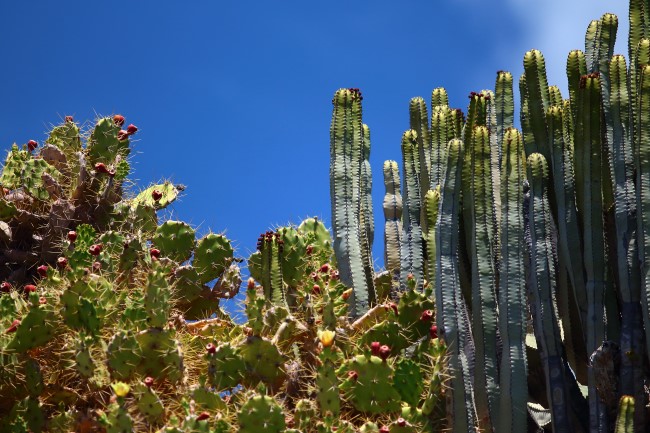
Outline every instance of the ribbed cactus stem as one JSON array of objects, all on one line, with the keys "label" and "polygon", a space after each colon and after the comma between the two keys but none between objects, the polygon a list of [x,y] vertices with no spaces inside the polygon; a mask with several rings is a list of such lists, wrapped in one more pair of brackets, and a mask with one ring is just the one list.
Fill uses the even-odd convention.
[{"label": "ribbed cactus stem", "polygon": [[425,196],[424,202],[427,220],[427,231],[424,237],[426,244],[428,260],[427,263],[427,280],[433,282],[435,278],[436,266],[436,252],[435,239],[436,225],[439,211],[440,195],[441,188],[439,185],[436,189],[428,191]]},{"label": "ribbed cactus stem", "polygon": [[353,318],[364,314],[375,301],[372,289],[368,287],[364,265],[360,229],[360,178],[363,142],[361,95],[357,89],[339,89],[333,99],[334,108],[330,132],[330,183],[334,240],[334,248],[339,268],[341,282],[348,287],[353,288],[353,292],[348,301],[350,305],[349,312]]},{"label": "ribbed cactus stem", "polygon": [[527,427],[527,415],[526,404],[528,396],[526,346],[525,347],[527,307],[526,298],[524,260],[523,185],[525,178],[525,159],[521,134],[514,127],[506,130],[502,141],[503,145],[501,167],[501,241],[500,248],[501,266],[499,284],[499,328],[503,346],[500,373],[500,403],[496,426],[496,431],[506,433],[524,432]]},{"label": "ribbed cactus stem", "polygon": [[431,101],[431,111],[433,112],[435,107],[440,106],[448,106],[449,104],[448,95],[445,88],[441,87],[432,90]]},{"label": "ribbed cactus stem", "polygon": [[550,99],[549,88],[546,76],[545,60],[541,52],[537,50],[531,50],[524,55],[524,65],[528,103],[528,112],[530,115],[530,125],[535,143],[534,151],[542,154],[548,162],[551,158],[550,150],[548,147],[548,135],[545,120],[545,113],[550,105]]},{"label": "ribbed cactus stem", "polygon": [[620,399],[618,413],[615,428],[615,433],[633,433],[638,430],[635,430],[634,416],[635,410],[635,398],[629,395],[623,395]]},{"label": "ribbed cactus stem", "polygon": [[487,126],[476,126],[473,132],[471,148],[467,150],[472,152],[472,163],[469,188],[463,188],[470,193],[467,198],[469,202],[473,225],[469,227],[471,241],[468,246],[470,255],[472,279],[472,327],[476,350],[475,388],[478,417],[488,425],[498,420],[498,385],[499,381],[497,359],[497,344],[496,289],[495,266],[493,255],[494,245],[494,228],[492,174],[492,165],[490,149],[490,136]]},{"label": "ribbed cactus stem", "polygon": [[385,259],[384,267],[391,272],[399,272],[400,266],[400,256],[402,232],[401,217],[402,219],[402,198],[400,190],[400,182],[398,165],[396,161],[384,161],[383,169],[384,183],[386,192],[384,197],[383,206],[385,221],[384,243],[385,250],[384,261]]},{"label": "ribbed cactus stem", "polygon": [[567,57],[567,63],[566,70],[568,83],[572,117],[574,121],[577,113],[578,90],[580,83],[580,78],[587,73],[586,61],[584,53],[580,50],[572,50]]},{"label": "ribbed cactus stem", "polygon": [[420,178],[418,174],[420,166],[417,136],[417,132],[413,130],[404,132],[402,140],[403,168],[404,172],[403,195],[404,204],[402,245],[400,279],[405,286],[407,279],[410,274],[417,280],[418,287],[422,287],[424,275],[424,264],[421,222],[421,199]]},{"label": "ribbed cactus stem", "polygon": [[587,71],[589,73],[597,71],[599,60],[599,41],[601,26],[601,22],[598,20],[592,20],[588,26],[585,36],[585,52]]},{"label": "ribbed cactus stem", "polygon": [[506,71],[499,71],[497,74],[494,99],[494,103],[496,112],[497,124],[497,138],[501,153],[504,149],[502,144],[507,131],[514,126],[514,107],[513,84],[513,78],[511,73]]},{"label": "ribbed cactus stem", "polygon": [[551,406],[553,431],[557,433],[566,433],[573,432],[569,416],[569,400],[562,356],[563,351],[553,295],[556,289],[555,270],[555,261],[552,244],[552,220],[548,197],[548,170],[546,161],[540,153],[534,153],[527,158],[527,177],[530,183],[529,197],[525,201],[525,217],[527,244],[527,258],[528,264],[527,275],[529,283],[528,288],[536,338],[541,349],[548,399]]},{"label": "ribbed cactus stem", "polygon": [[[429,120],[426,102],[420,97],[416,97],[411,99],[409,107],[410,119],[410,129],[417,133],[416,137],[419,166],[417,171],[419,179],[420,192],[418,193],[422,200],[429,188],[432,163],[431,158],[431,144],[429,136]],[[426,217],[424,211],[424,206],[420,206],[421,213],[420,218],[422,229],[426,232]]]},{"label": "ribbed cactus stem", "polygon": [[372,247],[374,239],[374,222],[372,200],[372,174],[369,160],[370,152],[370,130],[368,126],[363,123],[363,139],[361,153],[360,176],[359,174],[360,184],[359,218],[361,253],[368,294],[371,299],[375,299],[374,274],[374,265],[372,255]]},{"label": "ribbed cactus stem", "polygon": [[447,150],[448,160],[443,185],[442,200],[438,217],[436,237],[436,280],[435,289],[436,293],[437,325],[439,330],[444,330],[444,339],[449,349],[448,353],[449,359],[448,363],[451,373],[449,390],[451,403],[448,412],[451,431],[472,432],[476,427],[476,417],[473,388],[470,368],[473,344],[467,310],[461,291],[458,261],[460,202],[462,174],[462,141],[455,139],[450,141]]}]

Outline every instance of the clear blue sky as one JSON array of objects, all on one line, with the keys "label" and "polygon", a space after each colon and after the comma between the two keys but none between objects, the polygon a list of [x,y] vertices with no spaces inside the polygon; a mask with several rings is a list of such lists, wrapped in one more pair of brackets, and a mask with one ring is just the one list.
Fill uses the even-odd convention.
[{"label": "clear blue sky", "polygon": [[621,22],[618,50],[626,54],[627,2],[611,0],[430,0],[230,1],[40,1],[4,1],[0,18],[0,46],[3,58],[0,70],[0,142],[5,149],[33,138],[42,142],[49,125],[71,114],[78,120],[91,120],[97,115],[120,113],[141,129],[135,140],[134,175],[140,186],[165,178],[187,185],[185,196],[172,207],[172,216],[199,226],[201,231],[227,232],[244,258],[254,249],[257,236],[267,228],[317,215],[329,225],[329,130],[332,94],[340,87],[359,87],[364,95],[364,121],[371,127],[376,231],[375,258],[383,263],[382,164],[385,159],[400,159],[400,136],[408,126],[408,102],[413,95],[428,98],[433,87],[444,86],[449,91],[452,106],[466,109],[468,92],[493,87],[496,70],[505,69],[519,77],[524,52],[537,47],[545,53],[551,82],[559,84],[566,96],[565,61],[569,49],[584,47],[584,31],[589,21],[608,11],[617,13]]}]

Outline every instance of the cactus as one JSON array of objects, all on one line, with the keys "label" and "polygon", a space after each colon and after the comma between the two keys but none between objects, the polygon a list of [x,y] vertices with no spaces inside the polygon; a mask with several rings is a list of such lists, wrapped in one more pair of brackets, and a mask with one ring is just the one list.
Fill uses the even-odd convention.
[{"label": "cactus", "polygon": [[284,416],[281,408],[270,396],[256,395],[249,399],[242,406],[237,416],[238,419],[239,431],[243,433],[250,433],[262,431],[271,433],[284,431],[286,425]]}]

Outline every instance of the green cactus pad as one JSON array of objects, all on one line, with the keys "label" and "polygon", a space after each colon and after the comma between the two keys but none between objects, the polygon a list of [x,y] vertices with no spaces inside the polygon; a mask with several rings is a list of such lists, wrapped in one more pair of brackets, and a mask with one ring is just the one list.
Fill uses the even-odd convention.
[{"label": "green cactus pad", "polygon": [[[347,376],[341,385],[341,389],[347,398],[358,411],[370,414],[389,413],[397,412],[400,408],[400,395],[393,386],[392,381],[394,372],[388,363],[375,356],[359,355],[348,361],[338,372]],[[355,371],[358,375],[357,380],[346,375],[351,371]]]},{"label": "green cactus pad", "polygon": [[160,250],[162,255],[171,259],[179,263],[183,263],[189,259],[195,246],[195,231],[186,223],[178,221],[167,221],[157,228],[153,240],[153,245]]},{"label": "green cactus pad", "polygon": [[281,407],[277,404],[273,398],[266,396],[257,395],[247,400],[242,406],[237,415],[240,433],[258,433],[262,432],[269,433],[279,433],[284,431],[286,426],[285,421],[285,417]]},{"label": "green cactus pad", "polygon": [[145,385],[140,384],[135,387],[135,391],[137,402],[137,406],[140,413],[145,416],[148,422],[153,423],[161,421],[165,413],[165,409],[163,404],[156,392],[152,389],[145,386]]},{"label": "green cactus pad", "polygon": [[206,283],[219,277],[233,259],[233,249],[230,242],[225,236],[216,234],[209,234],[198,241],[194,254],[194,258],[192,264],[199,274],[201,283]]},{"label": "green cactus pad", "polygon": [[133,433],[133,420],[129,414],[127,409],[122,405],[118,405],[117,403],[113,403],[110,407],[109,412],[106,417],[106,433]]},{"label": "green cactus pad", "polygon": [[[35,360],[31,358],[28,358],[25,363],[25,381],[28,393],[31,397],[36,398],[42,394],[44,388],[43,377],[39,363]],[[0,395],[4,395],[1,393],[0,391]]]},{"label": "green cactus pad", "polygon": [[31,158],[28,152],[24,150],[19,150],[17,146],[14,144],[11,151],[7,155],[0,180],[2,187],[10,189],[18,188],[22,183],[22,175],[24,164]]},{"label": "green cactus pad", "polygon": [[296,423],[297,428],[304,431],[311,431],[312,424],[316,421],[317,414],[315,405],[312,400],[304,399],[300,399],[295,406],[294,419]]},{"label": "green cactus pad", "polygon": [[306,264],[306,241],[305,236],[301,235],[297,230],[292,227],[283,227],[277,230],[283,242],[283,249],[281,257],[282,277],[285,283],[291,287],[295,287],[300,283],[304,273],[304,268]]},{"label": "green cactus pad", "polygon": [[120,127],[115,124],[112,118],[106,117],[98,121],[92,133],[88,142],[88,159],[92,166],[97,162],[112,163],[118,155],[127,156],[130,152],[128,139],[122,141],[118,140],[118,134]]},{"label": "green cactus pad", "polygon": [[219,391],[233,388],[240,384],[244,376],[246,369],[246,364],[235,348],[229,343],[224,343],[218,346],[215,354],[207,354],[208,366],[208,377],[210,385]]},{"label": "green cactus pad", "polygon": [[7,349],[23,352],[36,347],[43,345],[52,339],[55,335],[57,325],[55,313],[51,311],[47,311],[43,308],[38,306],[33,306],[22,320],[16,331],[12,340],[7,346]]},{"label": "green cactus pad", "polygon": [[383,345],[388,345],[394,353],[408,347],[409,343],[405,336],[403,331],[397,323],[392,321],[384,320],[367,331],[361,338],[361,343],[366,346],[368,346],[373,342],[377,341]]},{"label": "green cactus pad", "polygon": [[210,391],[210,390],[202,386],[197,386],[192,389],[190,394],[192,399],[200,410],[217,410],[221,411],[226,409],[226,405],[218,393]]},{"label": "green cactus pad", "polygon": [[170,297],[170,291],[164,270],[159,268],[148,274],[144,300],[144,306],[148,316],[147,321],[148,325],[155,328],[161,328],[168,322],[170,305],[169,301]]},{"label": "green cactus pad", "polygon": [[18,210],[14,204],[4,199],[0,199],[0,221],[8,221],[16,215],[18,214]]},{"label": "green cactus pad", "polygon": [[435,310],[435,304],[433,300],[424,293],[413,291],[407,291],[400,299],[398,306],[398,321],[405,331],[408,338],[412,340],[427,335],[433,322],[420,320],[423,312],[427,310]]},{"label": "green cactus pad", "polygon": [[[179,192],[178,188],[168,181],[167,181],[162,184],[153,185],[142,191],[132,200],[131,204],[132,208],[138,205],[145,205],[149,207],[152,207],[158,210],[164,208],[177,199]],[[158,201],[153,199],[153,192],[157,190],[163,195]]]},{"label": "green cactus pad", "polygon": [[250,276],[258,282],[261,283],[262,281],[262,256],[261,251],[254,251],[249,257],[247,261],[247,265]]},{"label": "green cactus pad", "polygon": [[239,352],[246,365],[249,375],[243,379],[247,382],[254,384],[261,381],[273,387],[280,385],[286,376],[284,369],[285,356],[281,354],[276,346],[270,341],[261,337],[255,336],[249,336],[238,348]]},{"label": "green cactus pad", "polygon": [[141,351],[137,340],[131,331],[121,331],[114,335],[108,345],[106,353],[107,357],[107,361],[112,377],[118,380],[128,380],[136,370],[141,358]]},{"label": "green cactus pad", "polygon": [[400,395],[402,401],[407,403],[412,406],[417,406],[424,388],[423,383],[424,377],[419,365],[415,362],[405,358],[403,358],[396,363],[393,385]]},{"label": "green cactus pad", "polygon": [[333,252],[332,247],[332,240],[330,232],[324,224],[316,218],[306,218],[298,227],[298,232],[304,235],[306,244],[313,246],[312,256],[315,256],[319,258],[321,262],[326,262],[331,261],[331,257]]},{"label": "green cactus pad", "polygon": [[174,272],[174,297],[178,299],[181,303],[191,303],[200,297],[205,287],[200,282],[199,274],[196,269],[189,265],[176,268]]},{"label": "green cactus pad", "polygon": [[77,345],[75,352],[75,356],[76,368],[80,375],[86,378],[90,378],[93,376],[95,369],[95,365],[89,350],[88,342],[84,341],[80,341]]},{"label": "green cactus pad", "polygon": [[341,404],[339,392],[339,383],[333,363],[327,360],[318,369],[316,381],[317,391],[317,396],[316,398],[319,404],[321,412],[321,415],[331,414],[333,416],[338,416]]},{"label": "green cactus pad", "polygon": [[156,329],[150,329],[139,333],[136,337],[142,355],[138,369],[143,376],[151,376],[155,378],[167,378],[172,382],[179,382],[183,377],[184,372],[183,357],[180,345],[178,341],[172,338],[171,331]]},{"label": "green cactus pad", "polygon": [[44,185],[42,177],[46,173],[50,175],[56,180],[60,174],[55,168],[42,159],[30,159],[25,161],[21,175],[21,183],[30,195],[40,200],[46,200],[50,197]]},{"label": "green cactus pad", "polygon": [[82,148],[80,133],[79,129],[75,123],[71,122],[65,122],[65,123],[52,129],[46,142],[60,149],[65,152],[66,156],[78,151]]}]

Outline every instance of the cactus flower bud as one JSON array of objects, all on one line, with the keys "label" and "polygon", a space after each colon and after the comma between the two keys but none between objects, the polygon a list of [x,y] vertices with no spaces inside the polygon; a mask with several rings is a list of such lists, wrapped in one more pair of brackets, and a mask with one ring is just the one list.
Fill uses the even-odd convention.
[{"label": "cactus flower bud", "polygon": [[31,152],[35,150],[38,146],[38,143],[34,140],[29,140],[27,143],[27,147],[29,152]]},{"label": "cactus flower bud", "polygon": [[64,119],[66,123],[73,123],[74,121],[74,120],[73,116],[67,115],[69,116],[65,116],[65,119]]},{"label": "cactus flower bud", "polygon": [[89,253],[94,256],[96,256],[100,254],[103,248],[103,246],[100,242],[100,244],[95,244],[90,246],[89,249]]},{"label": "cactus flower bud", "polygon": [[156,248],[151,248],[150,251],[150,256],[153,258],[159,258],[161,254],[160,250]]},{"label": "cactus flower bud", "polygon": [[433,311],[431,310],[427,310],[423,311],[420,317],[420,321],[423,321],[428,322],[432,320],[433,320]]},{"label": "cactus flower bud", "polygon": [[122,127],[125,122],[125,117],[119,114],[117,114],[113,116],[113,120],[114,124],[118,126],[118,127]]},{"label": "cactus flower bud", "polygon": [[39,297],[39,304],[42,305],[46,304],[47,303],[47,299],[44,297]]},{"label": "cactus flower bud", "polygon": [[97,261],[95,261],[92,265],[92,271],[96,273],[100,271],[102,267],[102,266],[101,262]]},{"label": "cactus flower bud", "polygon": [[388,307],[394,312],[395,316],[399,316],[398,306],[396,303],[392,302],[388,304]]},{"label": "cactus flower bud", "polygon": [[67,235],[67,239],[72,243],[77,239],[77,232],[75,231],[69,231]]},{"label": "cactus flower bud", "polygon": [[67,267],[68,263],[68,262],[67,258],[63,257],[59,257],[57,260],[57,267],[60,269],[64,269]]},{"label": "cactus flower bud", "polygon": [[30,293],[35,292],[37,291],[37,287],[34,285],[33,285],[29,284],[31,285],[25,285],[23,289],[25,293]]},{"label": "cactus flower bud", "polygon": [[379,350],[379,356],[382,360],[386,360],[389,356],[391,351],[390,347],[386,345],[382,345]]},{"label": "cactus flower bud", "polygon": [[216,352],[216,346],[212,343],[208,343],[205,348],[208,353],[212,354]]},{"label": "cactus flower bud", "polygon": [[157,202],[163,197],[163,193],[159,190],[155,189],[152,192],[152,196],[153,200]]},{"label": "cactus flower bud", "polygon": [[435,339],[438,338],[438,329],[436,325],[432,325],[429,331],[430,337],[431,339]]},{"label": "cactus flower bud", "polygon": [[11,326],[5,330],[5,334],[7,334],[15,332],[20,324],[20,320],[14,320]]},{"label": "cactus flower bud", "polygon": [[121,397],[125,397],[130,392],[130,388],[128,384],[122,382],[118,382],[111,385],[116,396]]},{"label": "cactus flower bud", "polygon": [[319,285],[318,284],[314,284],[312,288],[312,293],[316,294],[320,294],[321,293],[321,289]]},{"label": "cactus flower bud", "polygon": [[324,348],[325,347],[329,347],[333,344],[335,336],[335,332],[329,330],[325,330],[320,333],[319,337],[320,341]]},{"label": "cactus flower bud", "polygon": [[135,134],[138,130],[138,129],[135,125],[131,124],[127,127],[127,133],[128,135],[132,135]]},{"label": "cactus flower bud", "polygon": [[0,284],[0,292],[8,293],[11,290],[12,286],[10,283],[5,281]]},{"label": "cactus flower bud", "polygon": [[348,372],[348,378],[351,380],[356,381],[358,378],[358,372],[356,371],[352,370]]},{"label": "cactus flower bud", "polygon": [[379,342],[375,341],[373,342],[372,342],[370,346],[372,355],[379,356],[379,352],[381,347],[381,345]]},{"label": "cactus flower bud", "polygon": [[119,141],[124,141],[127,139],[128,139],[129,134],[128,133],[126,130],[122,130],[118,131],[117,137]]},{"label": "cactus flower bud", "polygon": [[329,273],[330,271],[330,265],[326,263],[321,266],[319,270],[322,273]]},{"label": "cactus flower bud", "polygon": [[201,421],[209,419],[210,416],[208,412],[204,411],[198,415],[196,419],[197,421]]},{"label": "cactus flower bud", "polygon": [[249,290],[253,290],[255,287],[255,282],[254,278],[250,277],[247,281],[247,289]]},{"label": "cactus flower bud", "polygon": [[149,388],[153,385],[154,381],[154,379],[153,378],[148,376],[143,381],[144,385],[148,387]]},{"label": "cactus flower bud", "polygon": [[341,296],[343,300],[348,300],[351,295],[352,295],[353,291],[353,289],[351,288],[344,291]]},{"label": "cactus flower bud", "polygon": [[311,244],[306,247],[306,253],[307,255],[311,255],[313,252],[313,244],[312,246]]},{"label": "cactus flower bud", "polygon": [[383,426],[379,429],[379,433],[390,433],[390,431],[389,427],[384,425],[385,426]]},{"label": "cactus flower bud", "polygon": [[400,417],[399,417],[396,422],[399,427],[405,427],[406,425],[406,420],[404,418]]},{"label": "cactus flower bud", "polygon": [[37,269],[37,273],[42,277],[46,277],[47,275],[48,266],[46,265],[40,265]]}]

